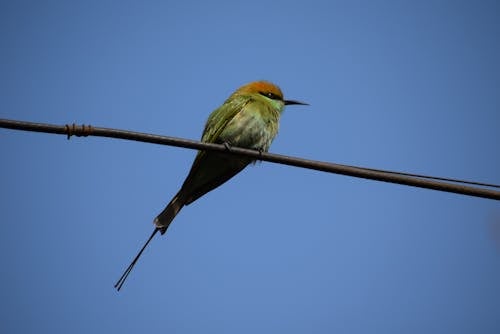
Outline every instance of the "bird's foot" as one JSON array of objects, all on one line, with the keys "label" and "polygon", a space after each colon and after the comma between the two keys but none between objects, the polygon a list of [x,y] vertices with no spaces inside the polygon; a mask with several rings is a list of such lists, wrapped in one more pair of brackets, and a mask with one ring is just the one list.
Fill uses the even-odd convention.
[{"label": "bird's foot", "polygon": [[231,152],[232,148],[231,150],[231,146],[228,142],[224,142],[223,144],[227,151]]}]

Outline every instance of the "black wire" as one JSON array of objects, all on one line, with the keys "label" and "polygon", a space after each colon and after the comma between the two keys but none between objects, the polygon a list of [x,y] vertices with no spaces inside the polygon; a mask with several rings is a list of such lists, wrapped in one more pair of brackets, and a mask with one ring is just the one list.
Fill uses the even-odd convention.
[{"label": "black wire", "polygon": [[[500,186],[480,182],[468,181],[406,173],[358,167],[311,160],[234,147],[229,150],[223,145],[202,142],[172,137],[162,136],[123,130],[72,124],[62,126],[49,124],[0,119],[0,127],[12,129],[61,134],[68,136],[68,140],[72,135],[79,136],[95,136],[130,140],[202,150],[216,151],[228,154],[252,158],[252,159],[265,161],[343,175],[411,186],[496,200],[500,200],[500,192],[492,189],[473,187],[467,185],[477,185],[500,188]],[[455,182],[460,184],[441,182],[437,180]]]},{"label": "black wire", "polygon": [[500,188],[500,185],[491,184],[487,183],[472,181],[463,180],[443,177],[437,177],[411,173],[401,172],[397,172],[385,170],[368,168],[364,167],[358,167],[367,170],[400,175],[415,177],[433,180],[437,180],[465,184],[481,186],[495,188]]}]

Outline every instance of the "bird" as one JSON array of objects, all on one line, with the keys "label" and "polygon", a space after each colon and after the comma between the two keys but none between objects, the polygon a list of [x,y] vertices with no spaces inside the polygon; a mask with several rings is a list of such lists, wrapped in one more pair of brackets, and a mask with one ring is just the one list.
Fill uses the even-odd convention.
[{"label": "bird", "polygon": [[[201,141],[207,143],[222,144],[229,148],[233,146],[265,152],[269,150],[271,143],[278,133],[280,117],[286,105],[309,105],[306,103],[294,100],[285,100],[281,89],[276,85],[268,81],[261,80],[248,83],[240,87],[229,96],[222,105],[210,114],[204,128]],[[158,231],[163,235],[181,209],[222,184],[237,174],[255,160],[247,157],[242,157],[215,152],[200,150],[197,154],[190,170],[180,189],[168,204],[154,220],[154,231],[117,282],[114,287],[119,291],[144,250]]]}]

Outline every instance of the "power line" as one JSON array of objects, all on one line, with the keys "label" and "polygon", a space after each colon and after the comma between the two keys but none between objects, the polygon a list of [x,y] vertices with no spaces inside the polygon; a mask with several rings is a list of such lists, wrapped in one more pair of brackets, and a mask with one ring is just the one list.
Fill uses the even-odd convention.
[{"label": "power line", "polygon": [[487,187],[496,188],[500,188],[500,185],[497,185],[488,183],[473,181],[463,180],[451,178],[442,177],[430,176],[419,174],[410,173],[402,172],[397,172],[385,170],[368,168],[364,167],[359,167],[367,170],[378,171],[386,173],[409,176],[420,178],[423,178],[432,180],[436,180],[466,184]]},{"label": "power line", "polygon": [[122,139],[201,150],[215,151],[265,161],[349,176],[399,184],[447,192],[496,200],[500,200],[500,192],[492,189],[469,186],[477,185],[496,188],[500,188],[498,185],[430,176],[381,170],[344,165],[269,153],[229,146],[202,142],[191,140],[109,128],[95,127],[88,125],[58,125],[20,121],[14,120],[0,119],[0,127],[10,129],[59,134],[67,135],[68,139],[72,136],[95,136]]}]

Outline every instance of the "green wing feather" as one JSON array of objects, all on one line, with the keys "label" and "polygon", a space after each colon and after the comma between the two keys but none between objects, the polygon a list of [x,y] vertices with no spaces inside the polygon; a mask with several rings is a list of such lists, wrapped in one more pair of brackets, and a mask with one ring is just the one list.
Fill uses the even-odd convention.
[{"label": "green wing feather", "polygon": [[[236,159],[213,152],[203,151],[199,151],[194,161],[190,171],[180,191],[185,197],[185,204],[187,205],[211,190],[223,183],[242,170],[250,162],[245,159]],[[232,99],[228,99],[223,105],[210,114],[205,127],[202,137],[202,141],[210,143],[222,143],[220,137],[227,125],[251,100],[242,96],[237,96]]]},{"label": "green wing feather", "polygon": [[[242,111],[246,104],[250,102],[250,99],[237,96],[232,99],[226,100],[224,104],[210,114],[205,126],[202,136],[201,141],[209,143],[222,143],[219,139],[220,135],[227,125],[238,113]],[[199,151],[194,161],[190,172],[188,176],[198,169],[199,162],[207,152],[205,151]]]},{"label": "green wing feather", "polygon": [[217,143],[220,135],[222,131],[226,128],[226,126],[238,113],[242,111],[246,104],[247,104],[253,100],[249,97],[243,96],[235,96],[229,99],[221,106],[213,112],[210,115],[206,123],[204,131],[202,137],[203,142],[213,143]]},{"label": "green wing feather", "polygon": [[[156,218],[154,222],[160,230],[163,235],[173,219],[185,204],[187,205],[223,183],[243,169],[249,163],[242,159],[235,159],[213,152],[199,151],[194,161],[190,171],[180,190],[160,214]],[[202,137],[202,142],[215,143],[220,143],[219,137],[230,121],[240,112],[251,99],[236,96],[227,100],[223,105],[211,113],[207,121]]]}]

